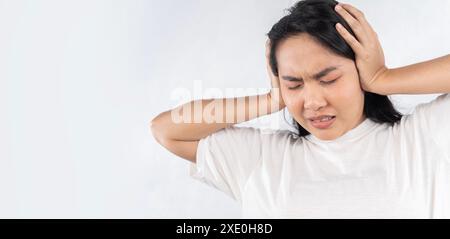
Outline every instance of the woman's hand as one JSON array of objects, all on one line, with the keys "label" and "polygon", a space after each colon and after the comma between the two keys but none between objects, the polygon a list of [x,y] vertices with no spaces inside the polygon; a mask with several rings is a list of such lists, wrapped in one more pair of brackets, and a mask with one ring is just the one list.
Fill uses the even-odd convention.
[{"label": "woman's hand", "polygon": [[339,3],[335,9],[342,18],[344,18],[355,34],[357,39],[350,34],[340,23],[336,24],[337,31],[351,47],[355,53],[356,60],[356,64],[359,74],[362,89],[366,91],[377,93],[377,84],[380,84],[382,78],[386,75],[389,70],[385,65],[384,54],[376,33],[367,21],[363,13],[359,10],[349,4],[345,4]]},{"label": "woman's hand", "polygon": [[270,48],[271,50],[270,43],[270,39],[267,39],[266,44],[266,65],[268,74],[271,81],[271,89],[269,93],[268,92],[269,101],[271,106],[278,106],[278,107],[277,111],[272,109],[272,112],[275,112],[281,110],[286,107],[281,95],[280,85],[279,81],[279,77],[275,76],[272,71],[270,65]]}]

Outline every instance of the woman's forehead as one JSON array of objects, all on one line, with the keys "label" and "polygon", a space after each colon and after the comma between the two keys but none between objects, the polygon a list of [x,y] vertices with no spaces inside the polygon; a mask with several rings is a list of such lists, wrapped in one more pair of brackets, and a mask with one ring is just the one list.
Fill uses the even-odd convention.
[{"label": "woman's forehead", "polygon": [[314,56],[309,61],[301,59],[280,59],[278,66],[279,72],[283,75],[301,76],[305,76],[313,78],[318,78],[323,71],[327,70],[330,72],[338,71],[342,70],[346,68],[346,64],[352,63],[344,59],[327,57],[322,57]]},{"label": "woman's forehead", "polygon": [[287,57],[298,56],[314,54],[327,55],[332,55],[339,56],[333,52],[311,36],[307,34],[301,34],[291,37],[290,37],[281,41],[280,42],[277,48],[276,56]]},{"label": "woman's forehead", "polygon": [[329,49],[316,42],[316,40],[311,40],[310,37],[303,37],[299,36],[299,37],[290,38],[282,42],[279,46],[276,54],[278,66],[280,70],[287,71],[303,69],[312,73],[320,70],[332,64],[342,64],[345,62],[345,58],[336,54]]}]

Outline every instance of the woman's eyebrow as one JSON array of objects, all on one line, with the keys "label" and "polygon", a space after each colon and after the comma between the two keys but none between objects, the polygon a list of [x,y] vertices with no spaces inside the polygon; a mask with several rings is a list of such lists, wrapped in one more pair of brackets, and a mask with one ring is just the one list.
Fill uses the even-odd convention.
[{"label": "woman's eyebrow", "polygon": [[[313,79],[318,80],[323,77],[327,75],[329,73],[339,68],[337,67],[339,66],[331,66],[324,69],[313,75]],[[291,76],[282,76],[282,79],[289,81],[304,81],[302,80],[304,79]]]}]

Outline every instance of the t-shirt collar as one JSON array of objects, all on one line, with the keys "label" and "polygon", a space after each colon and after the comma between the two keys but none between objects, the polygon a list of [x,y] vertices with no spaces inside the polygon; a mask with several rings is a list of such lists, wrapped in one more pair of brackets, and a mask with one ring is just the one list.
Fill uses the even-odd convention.
[{"label": "t-shirt collar", "polygon": [[373,127],[377,125],[377,123],[368,118],[367,118],[357,126],[354,128],[348,131],[341,136],[333,140],[323,140],[318,138],[312,134],[305,136],[306,139],[313,142],[320,143],[337,143],[347,141],[351,141],[356,140],[361,137],[372,131]]}]

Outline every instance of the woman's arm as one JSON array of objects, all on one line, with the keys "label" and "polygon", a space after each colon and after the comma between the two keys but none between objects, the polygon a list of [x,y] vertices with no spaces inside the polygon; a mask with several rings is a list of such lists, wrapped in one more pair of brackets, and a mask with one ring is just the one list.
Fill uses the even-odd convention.
[{"label": "woman's arm", "polygon": [[250,120],[258,117],[276,112],[282,109],[274,102],[272,91],[267,94],[234,98],[222,99],[195,100],[160,114],[153,119],[150,123],[151,131],[157,142],[174,154],[195,163],[196,161],[196,154],[199,140],[217,131],[230,125]]},{"label": "woman's arm", "polygon": [[348,30],[339,23],[335,26],[338,32],[354,51],[356,56],[356,63],[359,73],[360,80],[362,88],[367,91],[383,95],[398,94],[417,94],[446,93],[450,93],[450,55],[448,55],[427,61],[399,68],[389,69],[385,66],[384,54],[376,33],[367,21],[363,13],[351,5],[339,3],[336,7],[336,11],[344,18],[355,34],[356,38],[350,34]]},{"label": "woman's arm", "polygon": [[273,113],[269,103],[270,98],[268,94],[232,98],[210,99],[196,100],[187,103],[168,111],[163,112],[154,118],[151,122],[151,128],[155,137],[163,137],[168,139],[190,141],[198,140],[227,126],[251,120],[261,116]]},{"label": "woman's arm", "polygon": [[275,76],[271,70],[269,62],[270,50],[270,41],[266,40],[266,66],[271,84],[270,92],[265,94],[233,98],[213,99],[195,100],[160,114],[153,119],[150,123],[151,132],[157,141],[159,143],[173,153],[181,157],[190,161],[195,162],[195,158],[199,140],[219,130],[231,125],[251,120],[258,117],[277,112],[286,107],[281,95],[279,84],[279,78]]},{"label": "woman's arm", "polygon": [[273,113],[280,110],[279,105],[274,106],[272,96],[269,92],[268,94],[222,99],[208,99],[192,101],[168,111],[163,112],[154,118],[150,124],[151,131],[157,142],[176,155],[195,163],[196,161],[196,154],[199,140],[227,126],[246,121],[265,115]]},{"label": "woman's arm", "polygon": [[422,62],[398,68],[389,69],[383,74],[380,77],[375,83],[371,91],[378,94],[388,95],[393,94],[422,94],[445,93],[450,93],[450,55],[445,56]]}]

